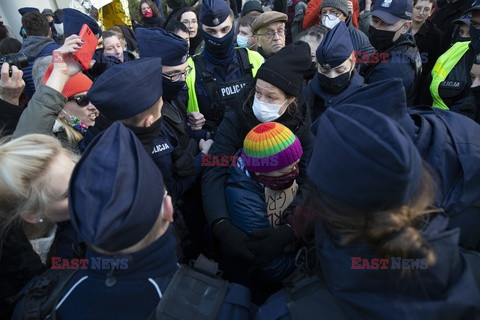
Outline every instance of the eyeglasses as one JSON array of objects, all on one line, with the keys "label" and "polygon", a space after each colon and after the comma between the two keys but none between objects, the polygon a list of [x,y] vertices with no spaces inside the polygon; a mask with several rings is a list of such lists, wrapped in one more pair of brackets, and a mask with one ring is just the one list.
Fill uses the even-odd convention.
[{"label": "eyeglasses", "polygon": [[86,95],[82,95],[78,96],[73,96],[67,100],[71,101],[73,101],[72,100],[76,102],[78,106],[83,107],[88,106],[90,102]]},{"label": "eyeglasses", "polygon": [[170,75],[166,74],[162,74],[162,76],[170,80],[170,81],[175,82],[179,81],[183,76],[187,77],[190,73],[192,69],[192,67],[188,66],[185,70],[184,72],[174,74]]},{"label": "eyeglasses", "polygon": [[263,34],[256,34],[259,36],[265,36],[269,39],[272,39],[275,35],[276,34],[280,35],[278,36],[283,36],[285,34],[285,30],[283,27],[282,29],[274,30],[270,30]]}]

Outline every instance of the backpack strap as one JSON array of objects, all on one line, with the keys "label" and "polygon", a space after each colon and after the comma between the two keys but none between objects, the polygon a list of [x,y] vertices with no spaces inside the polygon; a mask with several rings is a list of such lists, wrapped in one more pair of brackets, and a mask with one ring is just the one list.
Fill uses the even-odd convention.
[{"label": "backpack strap", "polygon": [[213,101],[217,101],[220,102],[221,98],[218,92],[216,84],[214,79],[213,74],[209,73],[206,69],[205,63],[201,55],[196,55],[192,57],[195,64],[195,68],[200,76],[203,83],[204,83],[207,93]]},{"label": "backpack strap", "polygon": [[15,319],[35,320],[44,319],[48,316],[52,319],[56,319],[55,312],[55,307],[59,300],[64,287],[78,270],[76,269],[48,269],[42,274],[33,278],[24,295],[18,303],[22,306],[18,308],[23,312]]},{"label": "backpack strap", "polygon": [[248,55],[247,49],[242,47],[243,48],[237,48],[237,50],[240,60],[242,67],[243,73],[246,81],[247,80],[250,84],[253,79],[253,71],[252,73],[253,68],[253,64],[251,64],[249,60]]},{"label": "backpack strap", "polygon": [[227,281],[220,278],[221,273],[218,269],[218,264],[202,255],[201,254],[191,266],[182,266],[175,274],[166,289],[155,311],[155,318],[152,318],[153,314],[148,319],[176,320],[191,319],[212,320],[216,320],[228,289],[229,285]]}]

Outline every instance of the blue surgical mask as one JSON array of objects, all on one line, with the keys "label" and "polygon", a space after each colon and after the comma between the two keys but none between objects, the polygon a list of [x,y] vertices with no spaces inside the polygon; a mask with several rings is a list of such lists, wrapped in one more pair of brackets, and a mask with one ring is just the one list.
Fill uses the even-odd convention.
[{"label": "blue surgical mask", "polygon": [[257,119],[262,122],[269,122],[274,121],[280,117],[281,116],[279,113],[280,110],[287,100],[287,99],[281,104],[280,105],[262,102],[255,95],[254,99],[253,106],[252,105],[253,112]]},{"label": "blue surgical mask", "polygon": [[240,47],[246,48],[250,48],[250,46],[248,46],[248,42],[249,38],[241,35],[239,34],[237,37],[236,42],[237,40],[237,45]]}]

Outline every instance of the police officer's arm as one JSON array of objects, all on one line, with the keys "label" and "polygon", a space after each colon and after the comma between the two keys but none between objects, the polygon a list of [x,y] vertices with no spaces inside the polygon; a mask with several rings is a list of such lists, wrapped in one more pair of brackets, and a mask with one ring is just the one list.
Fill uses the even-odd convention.
[{"label": "police officer's arm", "polygon": [[79,36],[73,35],[66,39],[63,46],[53,52],[53,69],[50,76],[45,84],[40,86],[33,96],[24,112],[23,112],[13,136],[15,138],[31,133],[52,134],[52,129],[55,121],[68,99],[61,93],[67,81],[73,76],[81,71],[81,66],[71,57],[71,53],[79,49],[82,41]]},{"label": "police officer's arm", "polygon": [[[202,193],[204,209],[207,221],[212,227],[214,234],[219,240],[225,254],[231,256],[240,258],[251,262],[255,257],[251,251],[247,249],[246,244],[248,237],[243,231],[232,225],[229,219],[228,210],[225,197],[225,186],[228,176],[228,166],[207,166],[202,178]],[[242,135],[238,128],[239,120],[237,116],[232,112],[227,112],[219,127],[215,138],[215,142],[210,149],[211,157],[234,156],[237,150],[241,148],[244,137],[246,133]]]}]

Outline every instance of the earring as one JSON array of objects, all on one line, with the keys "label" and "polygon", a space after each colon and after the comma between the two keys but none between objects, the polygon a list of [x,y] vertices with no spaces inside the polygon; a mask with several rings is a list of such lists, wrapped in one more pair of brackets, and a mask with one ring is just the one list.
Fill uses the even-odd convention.
[{"label": "earring", "polygon": [[44,219],[43,218],[39,218],[38,221],[38,223],[43,223],[44,221]]}]

